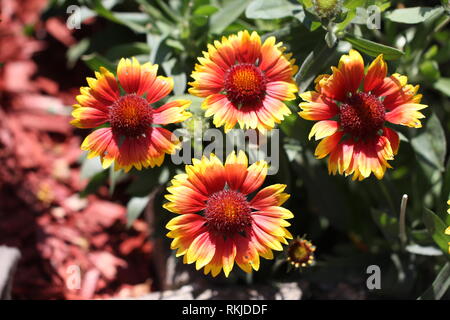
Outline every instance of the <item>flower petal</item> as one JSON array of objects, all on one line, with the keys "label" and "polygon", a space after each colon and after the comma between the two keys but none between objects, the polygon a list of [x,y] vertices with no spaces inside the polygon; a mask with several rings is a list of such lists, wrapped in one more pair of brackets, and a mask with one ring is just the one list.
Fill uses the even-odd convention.
[{"label": "flower petal", "polygon": [[210,262],[214,255],[216,246],[214,237],[208,232],[204,232],[197,236],[194,240],[189,247],[188,251],[186,252],[187,262],[189,264],[196,262],[196,269],[199,270]]},{"label": "flower petal", "polygon": [[90,88],[91,88],[90,92],[96,99],[100,101],[104,104],[108,105],[115,102],[119,97],[120,93],[117,82],[113,74],[104,67],[100,67],[100,72],[95,72],[96,79],[90,77],[86,78]]},{"label": "flower petal", "polygon": [[70,123],[75,126],[79,128],[95,128],[103,124],[109,120],[109,115],[100,109],[87,107],[78,107],[73,110],[72,115],[74,118]]},{"label": "flower petal", "polygon": [[226,178],[225,174],[224,167],[219,159],[213,154],[211,154],[209,160],[207,157],[203,156],[201,160],[193,159],[193,165],[187,165],[186,170],[189,179],[193,185],[194,185],[206,195],[210,195],[224,188],[226,182]]},{"label": "flower petal", "polygon": [[372,62],[368,68],[368,71],[364,79],[364,92],[368,92],[372,90],[382,84],[387,74],[387,65],[383,58],[381,53],[376,59],[372,61]]},{"label": "flower petal", "polygon": [[81,146],[82,150],[88,151],[88,158],[92,158],[98,156],[103,156],[113,138],[113,136],[111,128],[101,128],[94,131],[85,138]]},{"label": "flower petal", "polygon": [[225,126],[225,132],[227,132],[235,126],[237,122],[237,113],[235,108],[225,95],[219,94],[215,94],[208,97],[203,101],[202,105],[202,109],[206,110],[205,117],[209,117],[214,116],[213,121],[214,125],[217,127]]},{"label": "flower petal", "polygon": [[386,113],[386,120],[394,124],[398,124],[410,127],[418,128],[422,127],[421,121],[418,120],[426,117],[418,111],[428,107],[427,105],[419,104],[409,104],[409,103],[397,107],[391,111]]},{"label": "flower petal", "polygon": [[79,104],[75,106],[80,107],[85,107],[96,108],[106,113],[108,112],[108,107],[112,102],[104,100],[105,99],[98,99],[94,97],[92,88],[87,87],[81,87],[80,90],[80,95],[76,95],[76,99]]},{"label": "flower petal", "polygon": [[241,191],[244,194],[249,194],[253,192],[259,188],[263,183],[266,177],[268,170],[268,163],[262,160],[254,163],[247,169],[247,174],[243,183],[242,182]]},{"label": "flower petal", "polygon": [[148,92],[152,87],[156,77],[158,65],[154,65],[147,63],[141,66],[138,60],[134,56],[131,60],[122,58],[119,63],[117,69],[117,73],[119,81],[123,89],[129,94],[134,93],[141,95]]},{"label": "flower petal", "polygon": [[379,97],[385,97],[398,92],[402,90],[402,89],[407,83],[407,77],[396,73],[397,74],[394,74],[389,77],[384,78],[383,82],[382,82],[376,87],[372,89],[372,94]]},{"label": "flower petal", "polygon": [[154,81],[151,87],[148,89],[146,98],[149,104],[151,104],[160,100],[167,96],[172,90],[173,88],[174,83],[172,78],[168,77],[158,76]]},{"label": "flower petal", "polygon": [[321,75],[317,77],[315,81],[316,85],[316,90],[329,98],[343,102],[349,92],[355,92],[359,87],[364,76],[364,63],[360,54],[355,50],[350,50],[349,55],[343,55],[339,62],[338,68],[332,66],[332,75]]},{"label": "flower petal", "polygon": [[310,139],[315,136],[316,141],[332,135],[338,131],[339,127],[339,125],[337,121],[331,120],[324,120],[318,122],[314,124],[308,137],[308,139]]},{"label": "flower petal", "polygon": [[248,273],[251,272],[252,268],[255,270],[259,270],[260,261],[258,253],[256,249],[252,244],[252,243],[248,237],[240,236],[242,235],[236,234],[233,239],[235,243],[236,247],[236,259],[235,257],[236,262],[241,269]]},{"label": "flower petal", "polygon": [[277,206],[278,205],[274,205],[272,206],[261,206],[260,210],[254,213],[255,214],[282,219],[290,219],[294,217],[293,213],[289,210],[285,208]]},{"label": "flower petal", "polygon": [[290,226],[290,223],[282,219],[262,215],[254,214],[253,213],[252,217],[254,221],[258,226],[260,228],[269,234],[280,237],[284,237],[285,235],[284,229],[282,227]]},{"label": "flower petal", "polygon": [[222,246],[222,250],[221,254],[223,269],[225,276],[228,277],[233,268],[235,259],[237,252],[236,246],[233,240],[227,241],[223,241],[223,238],[219,238],[221,239],[220,245]]},{"label": "flower petal", "polygon": [[282,81],[273,81],[275,82],[271,82],[267,83],[266,88],[266,93],[272,97],[279,100],[284,101],[288,101],[293,100],[296,98],[295,94],[298,90],[296,85],[293,83],[286,82]]},{"label": "flower petal", "polygon": [[241,150],[240,150],[237,157],[235,152],[233,151],[227,158],[224,166],[225,170],[226,180],[228,185],[231,190],[239,190],[241,187],[247,175],[248,160],[246,154]]},{"label": "flower petal", "polygon": [[364,76],[364,62],[362,57],[358,51],[351,49],[348,55],[343,55],[339,62],[338,68],[341,72],[343,77],[344,82],[344,86],[347,92],[355,92],[359,87]]},{"label": "flower petal", "polygon": [[[185,255],[192,243],[198,236],[207,232],[205,225],[205,219],[199,215],[195,215],[199,218],[194,218],[190,216],[190,221],[182,225],[180,225],[176,228],[168,233],[167,232],[167,236],[174,239],[171,244],[171,249],[177,249],[176,257],[183,255]],[[185,216],[181,215],[180,217]]]},{"label": "flower petal", "polygon": [[336,147],[340,141],[343,135],[343,131],[340,131],[330,136],[325,138],[320,142],[315,151],[315,156],[319,159],[321,159],[325,157],[336,148]]},{"label": "flower petal", "polygon": [[163,205],[164,208],[172,212],[182,214],[194,213],[199,212],[205,209],[207,198],[203,192],[193,185],[188,179],[188,175],[186,174],[175,175],[171,182],[173,184],[166,189],[170,194],[165,195],[165,199],[171,201]]},{"label": "flower petal", "polygon": [[399,147],[400,141],[398,133],[391,129],[387,127],[383,128],[384,136],[388,139],[392,149],[394,155],[397,154]]},{"label": "flower petal", "polygon": [[353,157],[354,143],[353,139],[346,139],[339,144],[330,154],[328,162],[328,166],[329,174],[335,175],[338,171],[341,175],[347,170],[350,165],[351,161]]},{"label": "flower petal", "polygon": [[269,186],[262,189],[256,194],[250,202],[251,207],[257,210],[263,210],[267,207],[272,206],[279,206],[283,204],[289,197],[289,195],[283,192],[287,186],[283,184],[275,184],[270,186]]},{"label": "flower petal", "polygon": [[188,100],[176,100],[167,103],[154,111],[153,116],[153,123],[156,124],[166,125],[172,123],[182,122],[193,115],[189,112],[185,111],[186,107],[187,109],[192,102]]},{"label": "flower petal", "polygon": [[300,97],[307,102],[300,103],[299,107],[303,110],[299,114],[301,117],[307,120],[323,120],[330,119],[337,115],[339,111],[338,107],[335,103],[325,96],[313,91],[311,91],[300,94]]},{"label": "flower petal", "polygon": [[292,82],[293,76],[297,70],[297,66],[294,66],[295,60],[291,59],[289,55],[283,54],[284,48],[281,43],[276,43],[275,37],[268,37],[264,42],[261,48],[261,60],[259,66],[265,73],[268,78],[272,81],[279,81]]}]

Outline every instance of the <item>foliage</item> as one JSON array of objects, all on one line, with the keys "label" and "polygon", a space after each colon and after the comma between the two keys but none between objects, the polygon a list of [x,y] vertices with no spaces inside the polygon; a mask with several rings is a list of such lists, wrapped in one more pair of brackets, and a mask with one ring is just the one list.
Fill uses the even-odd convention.
[{"label": "foliage", "polygon": [[[364,53],[366,63],[382,52],[388,61],[390,73],[398,72],[407,75],[410,83],[420,84],[424,103],[430,106],[425,112],[427,119],[420,130],[400,129],[402,142],[399,153],[383,180],[379,181],[372,177],[361,182],[354,182],[344,176],[328,176],[325,161],[313,159],[315,144],[306,138],[311,125],[297,116],[299,102],[290,104],[293,114],[281,124],[282,137],[281,171],[269,181],[288,184],[292,197],[287,206],[297,215],[290,231],[295,235],[307,234],[317,248],[317,266],[306,270],[301,274],[288,273],[282,268],[263,267],[252,280],[305,278],[313,282],[364,279],[366,267],[371,264],[379,264],[383,272],[382,289],[371,293],[376,297],[393,298],[430,298],[443,298],[450,281],[437,281],[448,274],[448,237],[443,233],[450,220],[446,212],[450,186],[450,174],[447,147],[450,124],[450,17],[438,1],[345,0],[333,17],[318,17],[312,0],[291,1],[287,0],[169,0],[86,0],[81,2],[83,20],[96,16],[102,21],[103,27],[71,47],[67,55],[68,64],[74,64],[79,58],[94,71],[100,66],[114,66],[121,57],[135,56],[140,60],[159,64],[164,74],[175,79],[175,96],[185,97],[190,76],[198,57],[211,41],[244,29],[258,31],[264,38],[272,34],[287,46],[300,67],[296,80],[301,92],[312,89],[315,76],[330,71],[330,65],[336,65],[340,56],[352,47]],[[168,182],[181,167],[166,161],[163,167],[114,176],[94,163],[94,159],[83,161],[83,173],[92,179],[83,195],[94,193],[101,184],[109,183],[113,195],[115,184],[125,185],[129,197],[129,220],[135,219],[146,206],[150,193]],[[381,30],[369,28],[360,17],[361,9],[377,5],[381,13]],[[410,196],[406,210],[407,243],[402,243],[398,235],[400,202],[403,194]],[[161,209],[162,197],[157,197],[153,204],[156,212],[166,222],[168,214]],[[48,14],[64,10],[70,1],[55,1]],[[192,112],[201,115],[196,98],[188,97],[194,101]],[[430,286],[439,286],[437,296],[430,295]]]}]

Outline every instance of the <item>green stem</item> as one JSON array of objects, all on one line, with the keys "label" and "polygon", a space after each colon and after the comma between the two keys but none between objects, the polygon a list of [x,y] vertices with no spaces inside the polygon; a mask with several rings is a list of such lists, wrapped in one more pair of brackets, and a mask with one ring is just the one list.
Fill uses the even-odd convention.
[{"label": "green stem", "polygon": [[382,180],[378,180],[378,184],[382,193],[388,201],[391,212],[394,214],[396,211],[395,207],[394,202],[391,195],[389,191]]},{"label": "green stem", "polygon": [[399,236],[403,247],[404,246],[405,246],[407,242],[406,227],[405,221],[406,219],[406,208],[408,199],[408,195],[404,194],[402,198],[400,211],[399,224]]}]

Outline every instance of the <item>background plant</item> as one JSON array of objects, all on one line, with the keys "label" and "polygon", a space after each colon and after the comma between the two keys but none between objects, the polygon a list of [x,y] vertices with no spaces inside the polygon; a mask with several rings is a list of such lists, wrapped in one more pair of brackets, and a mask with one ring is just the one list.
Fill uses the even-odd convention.
[{"label": "background plant", "polygon": [[[361,182],[352,182],[349,178],[328,175],[325,161],[313,159],[314,144],[306,139],[312,124],[297,117],[299,100],[289,103],[293,114],[280,125],[282,136],[281,170],[277,175],[270,177],[270,183],[285,183],[293,196],[286,205],[297,215],[290,231],[295,235],[307,234],[317,248],[317,265],[301,273],[287,272],[282,262],[282,254],[271,268],[268,261],[251,280],[257,282],[266,279],[308,279],[313,286],[365,278],[366,267],[371,264],[380,265],[382,272],[382,289],[371,293],[374,297],[393,298],[443,298],[450,283],[448,244],[450,238],[443,233],[450,222],[446,204],[450,191],[450,175],[447,147],[450,123],[450,19],[448,6],[438,1],[406,1],[362,0],[328,1],[338,6],[325,15],[319,9],[327,1],[249,0],[168,0],[87,0],[82,1],[54,1],[46,16],[63,15],[70,4],[80,5],[83,22],[94,16],[100,17],[100,24],[94,27],[95,33],[83,35],[84,23],[79,33],[79,41],[67,51],[67,62],[69,66],[81,60],[94,71],[102,65],[112,70],[120,57],[136,56],[140,60],[159,64],[161,71],[175,80],[174,98],[186,98],[187,84],[197,58],[211,41],[243,29],[256,30],[264,38],[272,34],[287,46],[300,67],[296,80],[301,92],[311,90],[316,75],[329,72],[329,66],[336,65],[340,56],[352,47],[363,53],[367,62],[382,52],[388,61],[390,73],[397,72],[407,75],[410,83],[420,84],[424,103],[430,106],[425,112],[424,127],[418,130],[398,128],[402,141],[399,153],[383,180],[379,181],[372,177]],[[126,194],[129,224],[140,215],[146,206],[153,206],[158,221],[153,237],[162,237],[168,214],[161,209],[163,187],[179,168],[167,161],[159,168],[126,174],[102,169],[98,159],[82,160],[82,174],[91,180],[82,195],[94,194],[99,186],[108,183],[112,199]],[[374,4],[380,9],[380,29],[368,28],[360,13]],[[408,194],[404,223],[400,216],[400,206],[403,194]],[[193,102],[191,112],[201,116],[200,100],[189,95]],[[245,278],[237,274],[234,281]],[[400,236],[399,229],[406,231]]]}]

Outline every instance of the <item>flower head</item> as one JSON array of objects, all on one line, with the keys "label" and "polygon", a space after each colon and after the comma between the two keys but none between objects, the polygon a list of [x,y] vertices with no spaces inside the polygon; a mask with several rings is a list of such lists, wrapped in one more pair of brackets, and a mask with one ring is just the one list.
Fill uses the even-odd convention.
[{"label": "flower head", "polygon": [[316,247],[309,241],[300,237],[298,237],[291,241],[287,249],[287,260],[290,264],[296,268],[311,266],[314,262],[314,254]]},{"label": "flower head", "polygon": [[337,174],[353,175],[353,179],[363,180],[371,175],[372,171],[379,180],[383,177],[386,169],[391,167],[388,161],[393,160],[399,146],[399,135],[387,125],[401,125],[417,128],[421,127],[420,119],[425,117],[419,110],[428,107],[420,103],[422,95],[416,93],[420,87],[407,84],[407,77],[397,74],[387,76],[387,65],[381,54],[373,61],[365,73],[363,59],[357,51],[351,50],[349,54],[341,57],[338,67],[332,67],[332,75],[319,75],[315,81],[316,86],[315,91],[306,92],[300,95],[302,99],[307,101],[300,104],[302,111],[298,113],[303,119],[319,121],[312,127],[309,138],[323,139],[316,148],[315,155],[320,159],[329,155],[328,165],[329,173]]},{"label": "flower head", "polygon": [[[450,236],[450,226],[446,228],[445,233],[445,234]],[[449,247],[448,249],[449,255],[450,253],[450,242],[448,242]],[[450,207],[450,200],[449,201],[448,199],[447,203]],[[447,211],[448,214],[450,214],[450,208]]]},{"label": "flower head", "polygon": [[340,0],[313,0],[313,7],[318,16],[322,18],[327,18],[329,19],[334,17],[338,15],[342,10],[342,1]]},{"label": "flower head", "polygon": [[153,125],[166,125],[183,121],[192,115],[185,110],[190,104],[189,100],[177,100],[169,102],[158,108],[154,108],[152,104],[164,98],[173,90],[173,79],[157,75],[158,66],[148,63],[141,65],[134,57],[132,60],[126,59],[121,59],[117,68],[117,78],[105,68],[101,67],[99,72],[95,72],[96,78],[86,78],[89,86],[80,88],[80,94],[76,97],[78,104],[74,105],[72,125],[81,128],[97,128],[83,142],[81,148],[87,151],[90,158],[100,156],[103,167],[109,167],[114,161],[116,170],[123,168],[128,171],[133,167],[139,170],[144,167],[161,166],[166,153],[172,154],[179,143],[173,133],[162,127]]},{"label": "flower head", "polygon": [[214,116],[213,120],[216,127],[224,126],[225,131],[229,131],[238,123],[241,128],[259,129],[263,131],[272,129],[275,125],[283,120],[285,116],[290,114],[290,110],[282,101],[294,100],[297,89],[292,76],[298,71],[290,54],[285,54],[281,43],[276,43],[274,37],[269,37],[262,44],[259,35],[255,32],[241,31],[236,35],[232,35],[227,38],[223,36],[221,41],[216,41],[208,46],[208,52],[204,52],[204,56],[198,59],[200,63],[196,65],[195,70],[191,75],[194,81],[189,84],[193,87],[188,90],[193,95],[206,98],[201,107],[206,110],[205,117]]},{"label": "flower head", "polygon": [[211,273],[215,278],[222,270],[227,277],[235,263],[246,272],[259,269],[259,256],[269,259],[273,258],[273,250],[282,250],[282,243],[287,244],[287,239],[293,239],[286,227],[290,225],[286,220],[293,217],[292,213],[281,206],[290,196],[283,192],[286,186],[279,184],[269,186],[260,190],[250,199],[249,194],[256,192],[264,182],[267,172],[267,162],[259,161],[248,167],[248,159],[244,152],[240,151],[237,157],[235,153],[230,154],[224,164],[213,154],[209,158],[193,159],[193,165],[186,165],[186,173],[175,176],[166,196],[169,201],[163,208],[180,215],[171,220],[166,226],[170,231],[167,236],[174,239],[170,247],[177,250],[176,256],[184,256],[184,263],[196,263],[196,270],[203,268],[205,274]]}]

